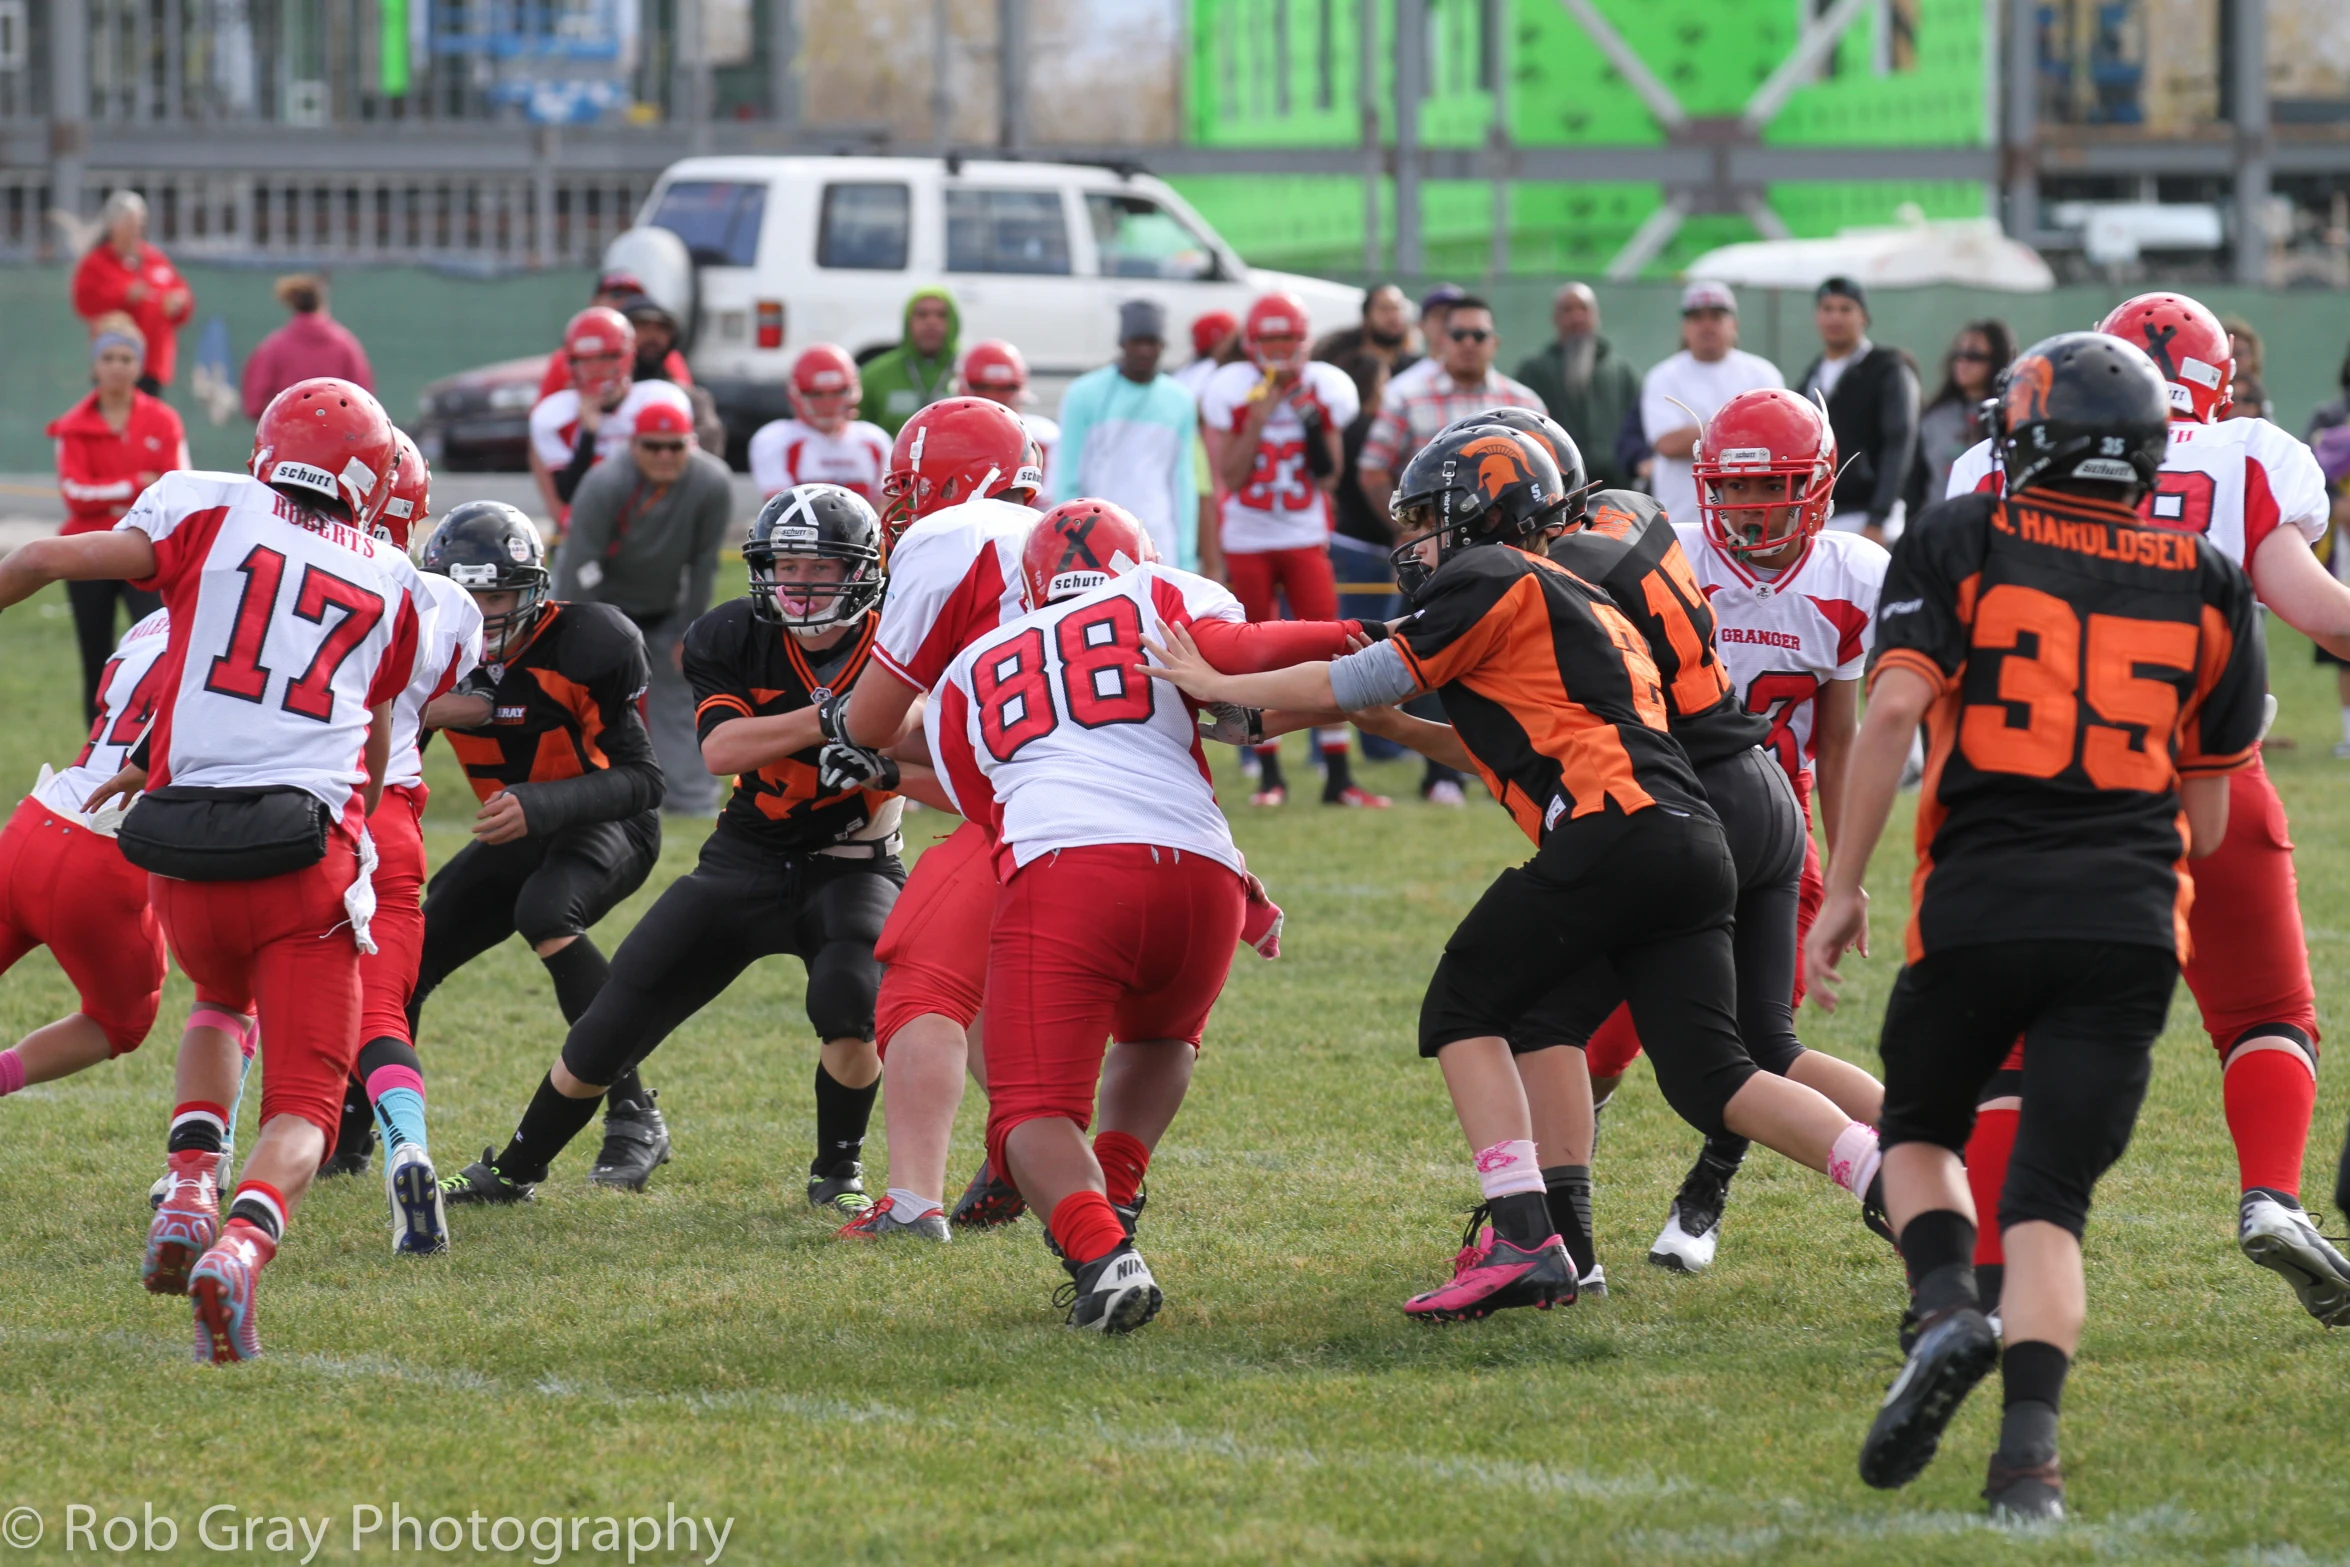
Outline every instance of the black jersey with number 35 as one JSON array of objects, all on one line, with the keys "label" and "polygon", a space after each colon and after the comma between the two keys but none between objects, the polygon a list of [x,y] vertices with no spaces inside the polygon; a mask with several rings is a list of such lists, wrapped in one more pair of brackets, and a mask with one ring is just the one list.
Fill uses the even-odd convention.
[{"label": "black jersey with number 35", "polygon": [[1907,949],[1910,960],[1954,946],[2032,939],[2104,940],[2164,946],[2186,955],[2186,913],[2192,894],[2177,783],[2245,767],[2253,759],[2263,716],[2265,669],[2245,573],[2198,536],[2149,526],[2120,506],[2029,490],[2013,500],[1972,494],[1927,509],[1897,543],[1884,586],[1872,682],[1893,668],[1912,672],[1932,685],[1927,759],[1916,823],[1919,860]]},{"label": "black jersey with number 35", "polygon": [[[722,723],[736,718],[774,716],[811,707],[815,690],[846,690],[868,664],[879,617],[869,611],[838,643],[811,655],[788,631],[757,619],[746,596],[720,605],[694,621],[684,641],[684,671],[695,693],[698,736],[705,740]],[[782,852],[803,852],[842,842],[869,825],[892,796],[865,790],[826,793],[820,786],[817,765],[822,747],[815,745],[738,777],[724,813],[727,822],[764,846]]]}]

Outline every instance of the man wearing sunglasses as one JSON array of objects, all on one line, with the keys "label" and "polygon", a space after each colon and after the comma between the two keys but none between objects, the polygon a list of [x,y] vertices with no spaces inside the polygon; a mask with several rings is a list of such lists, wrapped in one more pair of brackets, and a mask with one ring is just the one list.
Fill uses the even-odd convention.
[{"label": "man wearing sunglasses", "polygon": [[681,669],[681,647],[686,628],[710,606],[718,552],[731,524],[732,494],[726,466],[698,447],[685,411],[660,403],[641,412],[626,452],[590,471],[575,494],[570,526],[555,560],[557,599],[609,604],[635,622],[644,635],[652,673],[646,720],[668,788],[663,808],[673,813],[708,817],[717,807],[717,780],[701,765],[692,694]]}]

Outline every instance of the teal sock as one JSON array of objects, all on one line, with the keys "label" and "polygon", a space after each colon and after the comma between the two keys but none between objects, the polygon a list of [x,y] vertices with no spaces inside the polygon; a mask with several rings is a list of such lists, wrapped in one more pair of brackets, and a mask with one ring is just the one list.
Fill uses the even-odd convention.
[{"label": "teal sock", "polygon": [[427,1148],[425,1093],[420,1061],[411,1045],[395,1038],[384,1037],[368,1041],[359,1052],[354,1068],[374,1109],[387,1153],[407,1143]]},{"label": "teal sock", "polygon": [[427,1147],[425,1100],[415,1089],[403,1086],[388,1089],[373,1101],[387,1151],[412,1143],[422,1149]]}]

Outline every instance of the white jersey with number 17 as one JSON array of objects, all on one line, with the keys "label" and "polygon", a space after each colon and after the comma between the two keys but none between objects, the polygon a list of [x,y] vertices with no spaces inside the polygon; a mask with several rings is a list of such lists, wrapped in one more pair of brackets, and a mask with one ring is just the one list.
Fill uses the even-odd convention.
[{"label": "white jersey with number 17", "polygon": [[149,748],[150,786],[300,787],[340,814],[365,782],[364,751],[373,706],[396,699],[411,677],[419,633],[418,599],[427,591],[407,555],[353,527],[311,511],[249,476],[176,470],[146,489],[116,529],[147,533],[158,557],[154,576],[133,585],[161,593],[170,619],[162,689]]},{"label": "white jersey with number 17", "polygon": [[1045,607],[981,637],[954,660],[925,713],[926,735],[942,781],[967,818],[989,827],[1002,845],[1002,872],[1056,849],[1101,844],[1139,844],[1202,854],[1242,873],[1244,865],[1216,799],[1199,743],[1195,706],[1181,691],[1132,667],[1148,659],[1141,642],[1160,625],[1211,619],[1243,622],[1239,601],[1212,580],[1154,563],[1139,567],[1097,589]]}]

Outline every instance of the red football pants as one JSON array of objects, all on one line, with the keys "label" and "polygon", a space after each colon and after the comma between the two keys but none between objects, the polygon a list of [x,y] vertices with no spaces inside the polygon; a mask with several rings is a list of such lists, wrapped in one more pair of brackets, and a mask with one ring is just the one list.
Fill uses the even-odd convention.
[{"label": "red football pants", "polygon": [[876,1040],[884,1057],[893,1035],[917,1017],[934,1013],[952,1018],[967,1031],[979,1012],[988,969],[989,928],[998,891],[992,859],[994,843],[985,829],[967,820],[944,840],[930,847],[916,860],[876,942],[875,957],[885,966],[876,1004]]},{"label": "red football pants", "polygon": [[370,932],[378,952],[360,955],[361,1012],[356,1044],[387,1037],[412,1045],[406,1009],[418,975],[424,930],[421,900],[427,867],[420,825],[429,790],[422,783],[388,788],[367,823],[379,855],[373,881],[377,904]]},{"label": "red football pants", "polygon": [[1210,857],[1147,845],[1119,844],[1052,850],[1015,872],[996,898],[987,972],[988,1153],[998,1170],[1005,1169],[1004,1138],[1027,1120],[1056,1117],[1089,1127],[1106,1041],[1182,1040],[1196,1047],[1227,977],[1242,926],[1246,895],[1239,875]]},{"label": "red football pants", "polygon": [[1317,545],[1281,550],[1226,553],[1227,579],[1249,622],[1280,619],[1278,596],[1286,597],[1291,619],[1328,622],[1339,618],[1335,576],[1327,547]]},{"label": "red football pants", "polygon": [[[1808,771],[1798,776],[1796,790],[1805,818],[1805,858],[1800,880],[1796,930],[1798,955],[1792,992],[1792,1006],[1799,1010],[1807,992],[1800,950],[1824,902],[1824,869],[1811,828],[1811,776]],[[1626,1005],[1620,1005],[1593,1034],[1586,1047],[1586,1066],[1593,1080],[1620,1077],[1643,1048]]]},{"label": "red football pants", "polygon": [[342,899],[357,874],[356,847],[346,829],[331,832],[324,860],[304,870],[253,881],[192,882],[151,875],[149,893],[177,961],[196,983],[198,1005],[259,1016],[263,1056],[262,1124],[291,1113],[321,1128],[331,1153],[339,1125],[345,1086],[356,1051],[360,1006],[359,957]]},{"label": "red football pants", "polygon": [[157,1015],[166,965],[162,930],[149,903],[147,874],[126,862],[113,840],[59,815],[28,795],[0,831],[0,974],[38,946],[47,945],[79,995],[80,1013],[101,1027],[117,1057],[143,1042]]}]

